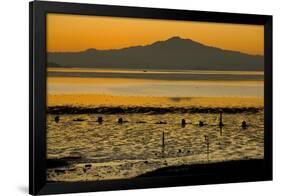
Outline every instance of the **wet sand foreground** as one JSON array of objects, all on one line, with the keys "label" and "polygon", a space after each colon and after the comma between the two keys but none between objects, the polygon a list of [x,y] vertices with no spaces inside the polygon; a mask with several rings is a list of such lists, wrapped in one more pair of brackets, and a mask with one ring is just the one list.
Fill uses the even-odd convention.
[{"label": "wet sand foreground", "polygon": [[[122,112],[112,113],[107,113],[102,110],[98,112],[86,112],[82,110],[78,113],[71,113],[67,110],[56,113],[60,107],[49,108],[47,137],[48,143],[48,181],[88,181],[133,178],[165,167],[185,165],[204,164],[234,160],[240,160],[263,159],[264,138],[263,129],[263,108],[207,108],[193,112],[179,108],[182,112],[170,112],[172,111],[148,113],[138,109],[138,112],[130,112],[123,108]],[[223,112],[223,126],[219,126],[219,112]],[[247,122],[247,127],[240,126],[242,121]],[[182,119],[185,119],[185,125],[182,124]],[[163,146],[163,133],[165,137]],[[102,116],[102,121],[98,120]]]}]

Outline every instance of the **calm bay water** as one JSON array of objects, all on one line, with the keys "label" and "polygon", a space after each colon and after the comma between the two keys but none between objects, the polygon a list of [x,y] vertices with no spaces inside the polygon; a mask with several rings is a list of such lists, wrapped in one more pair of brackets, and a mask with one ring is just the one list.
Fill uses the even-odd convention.
[{"label": "calm bay water", "polygon": [[[132,70],[107,70],[85,69],[56,69],[52,68],[49,74],[48,93],[53,94],[103,94],[123,96],[145,96],[190,97],[235,97],[239,96],[250,97],[263,97],[263,76],[262,72],[222,71],[197,71],[193,70],[187,71],[145,71],[147,72]],[[127,80],[127,82],[120,82],[120,79]],[[100,79],[98,83],[95,79]]]}]

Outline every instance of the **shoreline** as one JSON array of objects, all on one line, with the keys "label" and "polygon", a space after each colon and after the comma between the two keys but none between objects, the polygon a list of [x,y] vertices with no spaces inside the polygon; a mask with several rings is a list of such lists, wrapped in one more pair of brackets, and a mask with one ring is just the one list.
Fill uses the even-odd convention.
[{"label": "shoreline", "polygon": [[128,72],[117,72],[97,71],[95,72],[76,70],[76,72],[72,71],[73,72],[66,72],[56,71],[48,71],[47,74],[48,77],[71,77],[76,78],[74,77],[83,78],[119,78],[134,79],[165,80],[171,81],[184,80],[206,80],[206,74],[209,80],[216,80],[221,81],[228,80],[232,81],[239,80],[245,80],[247,77],[246,81],[251,80],[257,80],[264,81],[264,75],[251,74],[247,72],[241,75],[232,72],[228,74],[227,72],[222,73],[218,72],[214,72],[207,75],[207,74],[202,71],[197,73],[191,72],[181,73],[183,72],[172,72],[168,73],[162,72],[152,72],[144,70],[145,71],[133,72],[134,71]]},{"label": "shoreline", "polygon": [[[226,176],[235,174],[236,172],[240,172],[246,175],[249,174],[253,174],[257,175],[261,173],[261,169],[263,168],[264,164],[264,158],[251,158],[249,159],[240,159],[226,160],[211,162],[186,163],[179,165],[173,165],[157,168],[153,170],[149,170],[143,173],[140,173],[132,177],[128,177],[115,175],[108,179],[103,177],[95,179],[94,176],[92,181],[102,180],[125,179],[132,179],[162,177],[188,176],[203,176],[207,174],[214,175],[222,175]],[[66,157],[61,159],[47,159],[47,168],[50,172],[54,172],[58,175],[65,175],[69,171],[76,171],[80,169],[84,170],[84,172],[97,169],[92,163],[88,162],[84,162],[78,163],[73,168],[73,165],[77,159],[77,157]],[[48,177],[48,182],[71,182],[71,181],[67,180],[57,179],[52,177]],[[77,179],[72,182],[85,181]],[[149,161],[144,161],[144,164],[149,164]],[[102,177],[97,174],[97,176]]]}]

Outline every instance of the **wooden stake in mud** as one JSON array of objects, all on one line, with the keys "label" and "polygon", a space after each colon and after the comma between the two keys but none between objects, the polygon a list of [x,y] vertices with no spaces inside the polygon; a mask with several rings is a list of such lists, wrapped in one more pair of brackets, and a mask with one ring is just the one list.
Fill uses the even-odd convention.
[{"label": "wooden stake in mud", "polygon": [[207,150],[207,159],[209,163],[209,138],[206,134],[204,137],[205,137],[206,146]]},{"label": "wooden stake in mud", "polygon": [[222,112],[220,112],[220,116],[219,127],[223,127],[224,125],[222,119]]},{"label": "wooden stake in mud", "polygon": [[220,112],[219,124],[220,132],[220,136],[222,136],[222,129],[224,125],[223,123],[222,116],[222,112]]},{"label": "wooden stake in mud", "polygon": [[162,158],[164,158],[165,144],[165,134],[163,130],[162,135]]}]

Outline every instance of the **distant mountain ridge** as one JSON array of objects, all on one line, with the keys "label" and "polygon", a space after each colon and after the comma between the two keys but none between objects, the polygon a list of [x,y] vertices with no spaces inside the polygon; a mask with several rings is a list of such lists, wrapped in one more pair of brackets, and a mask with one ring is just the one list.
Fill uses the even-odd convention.
[{"label": "distant mountain ridge", "polygon": [[119,49],[104,50],[90,49],[79,52],[48,52],[47,57],[48,67],[69,67],[84,68],[135,69],[149,69],[182,70],[215,70],[260,71],[264,71],[264,58],[260,55],[251,55],[235,51],[225,50],[218,48],[205,45],[190,39],[183,39],[179,37],[172,37],[164,41],[158,41],[148,45],[142,46],[135,46]]}]

